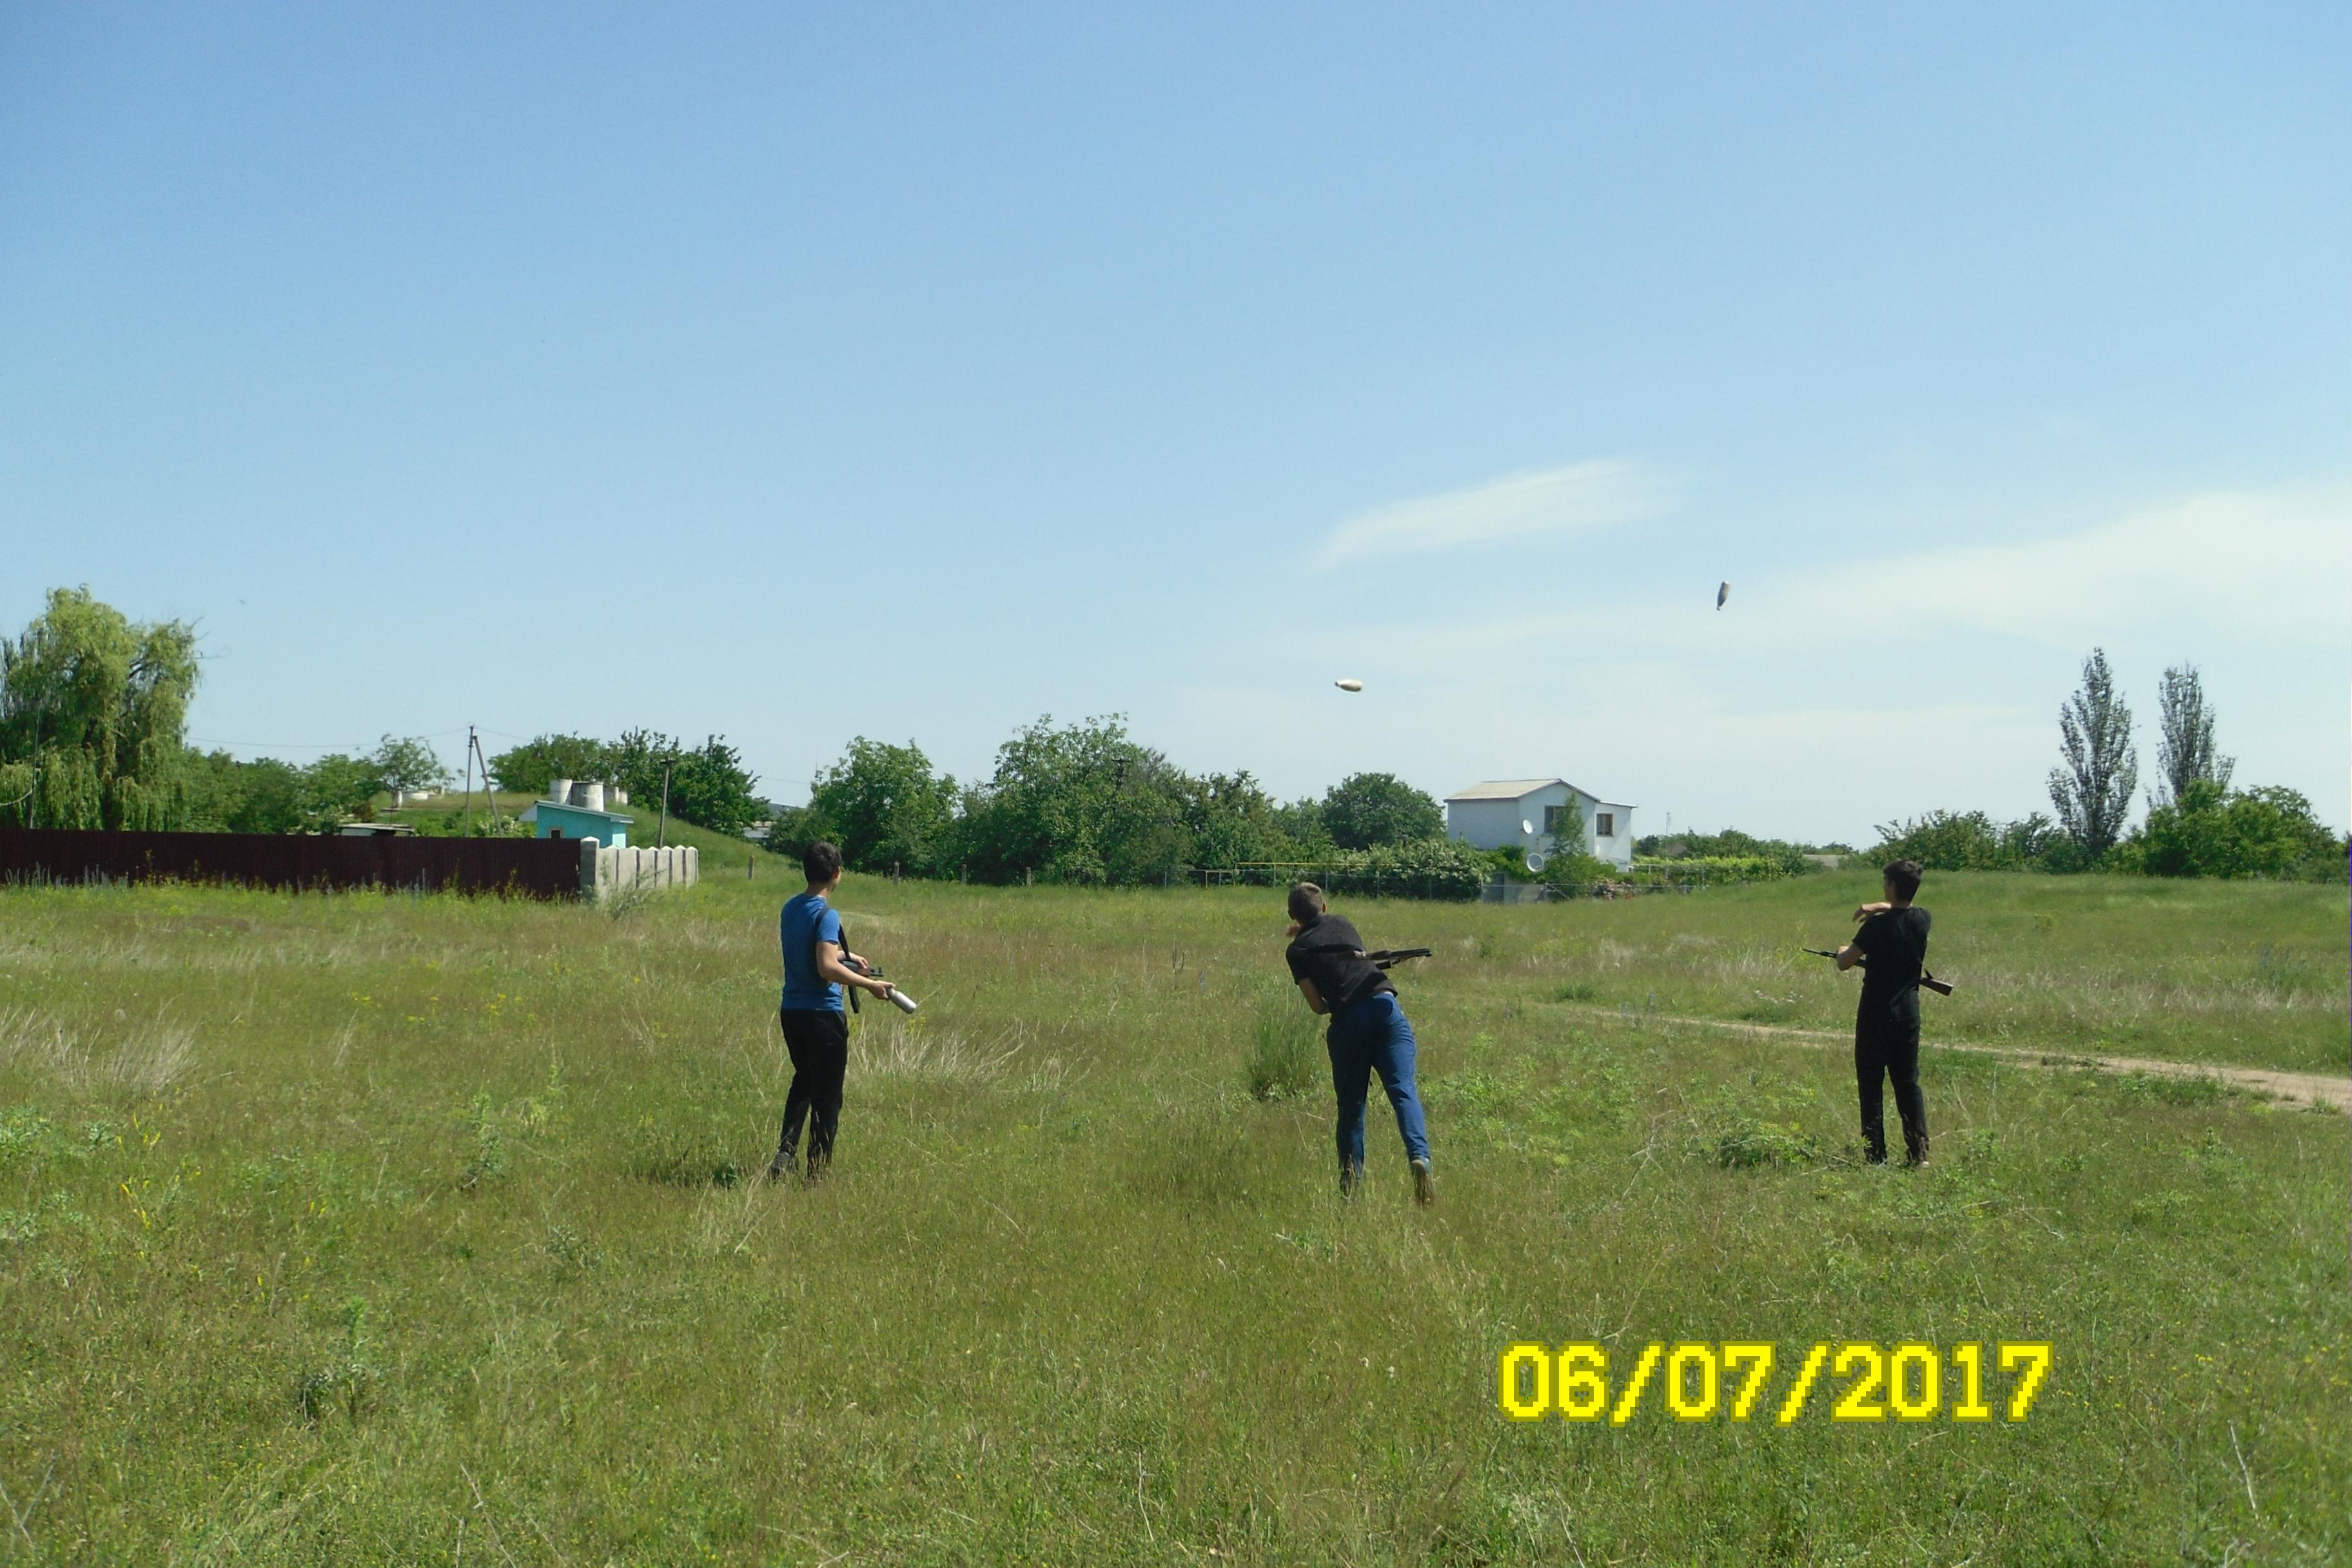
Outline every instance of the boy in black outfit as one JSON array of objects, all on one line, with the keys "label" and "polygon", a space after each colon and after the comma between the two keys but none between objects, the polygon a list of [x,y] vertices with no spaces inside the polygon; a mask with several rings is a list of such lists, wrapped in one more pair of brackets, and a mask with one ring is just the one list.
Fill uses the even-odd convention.
[{"label": "boy in black outfit", "polygon": [[1393,1108],[1408,1158],[1416,1202],[1428,1205],[1434,1195],[1424,1114],[1416,1092],[1417,1038],[1385,973],[1367,957],[1361,937],[1349,920],[1328,913],[1322,890],[1312,883],[1298,883],[1287,896],[1290,942],[1285,959],[1309,1011],[1330,1019],[1327,1038],[1337,1107],[1336,1135],[1340,1192],[1351,1196],[1361,1184],[1365,1160],[1365,1120],[1370,1081],[1376,1073]]},{"label": "boy in black outfit", "polygon": [[1885,901],[1862,905],[1853,917],[1862,923],[1852,942],[1839,950],[1835,961],[1841,973],[1867,962],[1856,1018],[1855,1056],[1863,1136],[1869,1163],[1881,1164],[1887,1159],[1883,1112],[1883,1079],[1891,1078],[1906,1149],[1906,1165],[1925,1165],[1928,1160],[1928,1134],[1918,1076],[1920,1018],[1918,993],[1931,922],[1929,912],[1912,903],[1922,879],[1922,867],[1906,858],[1884,868]]}]

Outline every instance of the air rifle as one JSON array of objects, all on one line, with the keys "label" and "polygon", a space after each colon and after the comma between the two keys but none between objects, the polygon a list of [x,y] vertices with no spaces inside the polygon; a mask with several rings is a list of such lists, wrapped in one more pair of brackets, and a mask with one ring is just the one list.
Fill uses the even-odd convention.
[{"label": "air rifle", "polygon": [[[845,932],[840,941],[842,965],[850,972],[873,979],[884,978],[880,967],[850,956]],[[893,984],[887,992],[887,1000],[904,1013],[913,1015],[919,1010],[917,1002]],[[845,985],[851,1012],[859,1012],[860,994],[857,987]]]},{"label": "air rifle", "polygon": [[[1957,987],[1954,983],[1938,980],[1923,967],[1919,985],[1940,995],[1950,996]],[[1801,950],[1810,954],[1834,959],[1839,955],[1835,950],[1825,950],[1805,947]],[[1857,961],[1857,966],[1867,967],[1866,957]]]},{"label": "air rifle", "polygon": [[1375,964],[1376,968],[1386,971],[1404,961],[1433,956],[1433,950],[1425,948],[1397,950],[1381,950],[1360,953],[1360,956]]}]

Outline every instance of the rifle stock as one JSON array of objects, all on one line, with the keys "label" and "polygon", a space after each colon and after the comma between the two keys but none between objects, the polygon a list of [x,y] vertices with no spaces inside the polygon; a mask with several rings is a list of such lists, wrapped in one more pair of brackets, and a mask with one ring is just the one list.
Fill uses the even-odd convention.
[{"label": "rifle stock", "polygon": [[[1923,968],[1919,986],[1948,998],[1957,990],[1955,983],[1940,980]],[[1836,951],[1803,947],[1801,951],[1810,954],[1833,959],[1837,957]],[[1858,966],[1867,967],[1867,957],[1858,962]]]}]

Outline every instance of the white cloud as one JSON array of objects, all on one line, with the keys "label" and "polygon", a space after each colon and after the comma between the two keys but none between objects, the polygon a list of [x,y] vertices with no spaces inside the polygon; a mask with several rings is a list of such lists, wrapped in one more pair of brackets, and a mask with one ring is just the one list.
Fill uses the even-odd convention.
[{"label": "white cloud", "polygon": [[1925,551],[1904,556],[1849,563],[1784,584],[1772,610],[1803,626],[1849,620],[1859,606],[1877,606],[1891,624],[1940,626],[1997,634],[2067,647],[2142,628],[2199,622],[2264,643],[2345,647],[2352,624],[2345,612],[2352,579],[2352,488],[2340,486],[2210,492],[2074,533],[1992,545]]},{"label": "white cloud", "polygon": [[1437,551],[1468,543],[1613,526],[1655,515],[1664,506],[1664,486],[1635,465],[1623,459],[1593,459],[1563,467],[1509,475],[1474,488],[1394,503],[1359,513],[1340,522],[1322,545],[1318,563],[1327,567],[1359,559]]},{"label": "white cloud", "polygon": [[1709,581],[1675,595],[1581,605],[1575,609],[1380,628],[1356,662],[1373,670],[1543,650],[1557,656],[1651,657],[1685,664],[1737,650],[1744,657],[1811,647],[1851,647],[1864,635],[1947,633],[1987,635],[2080,653],[2092,644],[2202,625],[2237,647],[2352,649],[2352,486],[2210,492],[2067,534],[1823,563],[1733,584],[1730,605],[1718,614]]}]

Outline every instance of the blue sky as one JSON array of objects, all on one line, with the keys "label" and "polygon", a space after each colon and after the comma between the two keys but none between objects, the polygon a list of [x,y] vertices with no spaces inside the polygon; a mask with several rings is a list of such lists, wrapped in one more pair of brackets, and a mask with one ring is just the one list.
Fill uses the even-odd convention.
[{"label": "blue sky", "polygon": [[1381,768],[1442,794],[1480,777],[1558,773],[1643,810],[1638,820],[1866,841],[1874,823],[1939,806],[2043,810],[2059,707],[2088,647],[2104,645],[2142,716],[2143,775],[2154,775],[2154,688],[2168,662],[2202,667],[2242,782],[2292,784],[2344,823],[2352,556],[2352,212],[2344,201],[2352,26],[2342,8],[1255,7],[236,7],[81,6],[0,13],[0,629],[21,626],[50,585],[83,583],[132,616],[197,620],[208,656],[196,737],[296,759],[395,732],[506,742],[543,730],[723,731],[786,800],[854,734],[917,741],[960,775],[1026,720],[1115,711],[1186,766],[1252,770],[1286,796]]}]

